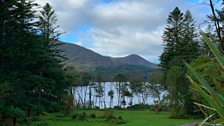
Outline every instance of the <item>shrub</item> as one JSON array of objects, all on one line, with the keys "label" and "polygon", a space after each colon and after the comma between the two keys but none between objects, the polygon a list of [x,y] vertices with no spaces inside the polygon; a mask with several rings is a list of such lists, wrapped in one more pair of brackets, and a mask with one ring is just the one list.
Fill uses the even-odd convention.
[{"label": "shrub", "polygon": [[93,113],[89,115],[89,118],[91,118],[95,119],[96,118],[96,114],[94,113]]},{"label": "shrub", "polygon": [[121,106],[114,106],[114,109],[120,110],[121,108],[122,110]]},{"label": "shrub", "polygon": [[106,121],[112,121],[116,119],[117,118],[113,115],[109,115],[106,117]]},{"label": "shrub", "polygon": [[78,119],[79,115],[80,114],[74,113],[71,115],[72,120],[73,119]]},{"label": "shrub", "polygon": [[36,123],[34,123],[30,126],[48,126],[48,123],[44,122],[40,122]]},{"label": "shrub", "polygon": [[44,107],[39,105],[35,106],[34,105],[33,111],[37,114],[35,115],[40,115],[43,111],[44,113]]},{"label": "shrub", "polygon": [[100,109],[100,107],[98,106],[96,106],[95,109]]},{"label": "shrub", "polygon": [[169,117],[172,119],[188,119],[192,117],[191,115],[185,114],[179,114],[177,115],[173,115]]},{"label": "shrub", "polygon": [[158,104],[156,104],[152,106],[151,109],[152,111],[159,112],[161,110],[161,106]]},{"label": "shrub", "polygon": [[78,120],[83,121],[87,119],[87,115],[84,111],[82,114],[79,114],[78,119]]},{"label": "shrub", "polygon": [[55,115],[57,119],[62,119],[66,116],[63,114],[59,114]]},{"label": "shrub", "polygon": [[116,122],[114,123],[119,124],[125,124],[126,122],[126,120],[125,122],[121,116],[119,116],[116,120]]},{"label": "shrub", "polygon": [[87,114],[84,112],[79,114],[77,113],[72,114],[71,118],[73,119],[77,119],[78,120],[83,121],[87,120]]},{"label": "shrub", "polygon": [[34,122],[35,121],[41,121],[41,117],[40,119],[37,115],[36,117],[31,117],[27,120]]},{"label": "shrub", "polygon": [[41,116],[42,115],[45,116],[49,116],[50,114],[46,112],[42,112]]},{"label": "shrub", "polygon": [[111,110],[105,110],[104,113],[104,117],[107,117],[105,118],[113,116],[113,111]]},{"label": "shrub", "polygon": [[65,95],[64,102],[64,107],[65,115],[69,115],[73,107],[73,100],[74,100],[72,95],[67,95],[66,97]]},{"label": "shrub", "polygon": [[152,108],[151,107],[151,105],[145,104],[134,104],[136,105],[128,106],[127,109],[136,110],[144,110]]},{"label": "shrub", "polygon": [[56,112],[60,112],[58,111],[62,110],[62,105],[56,102],[52,102],[54,103],[49,103],[47,108],[47,112],[51,112],[49,113]]},{"label": "shrub", "polygon": [[117,119],[123,120],[122,116],[119,116]]}]

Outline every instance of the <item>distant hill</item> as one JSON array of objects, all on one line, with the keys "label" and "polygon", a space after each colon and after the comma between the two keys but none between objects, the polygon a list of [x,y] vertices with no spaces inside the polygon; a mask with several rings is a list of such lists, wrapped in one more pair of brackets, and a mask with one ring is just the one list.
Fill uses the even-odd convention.
[{"label": "distant hill", "polygon": [[138,72],[141,73],[146,73],[157,70],[158,66],[157,65],[150,62],[139,56],[134,54],[124,57],[116,58],[105,56],[103,56],[93,51],[80,46],[75,44],[67,43],[63,43],[59,48],[63,51],[65,55],[68,59],[67,64],[74,67],[79,71],[94,72],[102,72],[106,75],[110,76],[116,73],[121,72],[127,73],[130,74]]},{"label": "distant hill", "polygon": [[135,65],[147,67],[154,69],[154,68],[158,68],[158,67],[157,65],[152,63],[137,55],[133,54],[130,55],[125,57],[117,58],[111,58],[112,61],[116,64],[116,63],[120,65],[121,64]]}]

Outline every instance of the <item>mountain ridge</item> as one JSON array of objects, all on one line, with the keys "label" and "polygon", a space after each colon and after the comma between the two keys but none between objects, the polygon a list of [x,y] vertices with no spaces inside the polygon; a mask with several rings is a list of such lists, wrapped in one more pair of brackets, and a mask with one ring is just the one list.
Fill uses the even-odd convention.
[{"label": "mountain ridge", "polygon": [[135,71],[142,72],[152,71],[158,69],[158,65],[150,62],[138,55],[134,54],[129,55],[124,57],[116,57],[104,56],[95,52],[94,51],[81,46],[75,44],[62,42],[63,44],[59,46],[59,49],[63,51],[64,55],[69,59],[66,63],[67,65],[75,67],[78,71],[93,72],[102,72],[102,71],[113,74],[114,73],[110,71],[119,72],[129,72],[131,73]]}]

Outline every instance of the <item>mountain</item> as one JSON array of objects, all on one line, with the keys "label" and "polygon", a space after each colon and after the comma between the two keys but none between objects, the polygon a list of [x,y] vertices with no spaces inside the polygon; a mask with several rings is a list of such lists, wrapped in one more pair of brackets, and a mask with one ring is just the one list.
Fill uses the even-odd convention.
[{"label": "mountain", "polygon": [[143,66],[151,68],[157,68],[157,65],[150,62],[139,56],[135,54],[131,54],[131,55],[125,57],[117,58],[112,58],[112,60],[116,63],[121,64],[136,65]]},{"label": "mountain", "polygon": [[64,43],[59,47],[64,53],[64,54],[68,59],[67,64],[74,67],[79,71],[94,72],[102,72],[109,76],[115,73],[122,72],[128,73],[130,74],[138,72],[142,72],[145,73],[159,69],[157,65],[150,62],[139,56],[134,54],[124,57],[115,58],[101,55],[93,51],[80,46],[75,44],[68,43]]}]

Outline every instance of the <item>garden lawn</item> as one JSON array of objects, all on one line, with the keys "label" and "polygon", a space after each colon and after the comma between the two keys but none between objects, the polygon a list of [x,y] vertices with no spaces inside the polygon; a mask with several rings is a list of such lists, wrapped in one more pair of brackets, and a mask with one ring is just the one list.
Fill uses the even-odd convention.
[{"label": "garden lawn", "polygon": [[[179,124],[182,124],[194,122],[199,122],[202,120],[190,119],[170,119],[169,116],[170,114],[167,112],[161,112],[158,114],[154,113],[156,112],[146,111],[122,111],[114,110],[114,116],[119,117],[117,116],[121,116],[126,122],[125,124],[120,124],[120,126],[175,126]],[[47,122],[49,125],[47,126],[117,126],[117,124],[105,121],[105,118],[99,118],[104,115],[104,111],[100,110],[74,110],[75,113],[80,113],[85,112],[88,114],[90,114],[95,113],[98,118],[94,119],[89,119],[85,121],[73,120],[72,121],[71,117],[65,117],[60,119],[56,117],[57,116],[50,114],[52,115],[42,117],[42,120],[46,120],[43,122]]]},{"label": "garden lawn", "polygon": [[179,124],[182,124],[195,122],[199,122],[202,120],[190,119],[169,119],[170,113],[166,112],[161,112],[157,114],[155,112],[147,111],[118,111],[117,110],[116,115],[121,115],[127,122],[128,123],[121,125],[124,126],[175,126]]}]

